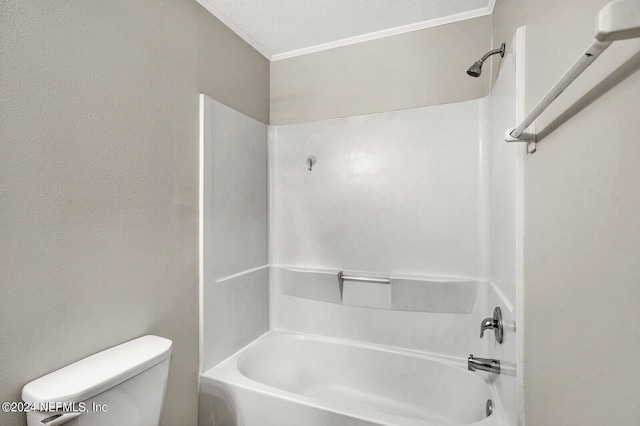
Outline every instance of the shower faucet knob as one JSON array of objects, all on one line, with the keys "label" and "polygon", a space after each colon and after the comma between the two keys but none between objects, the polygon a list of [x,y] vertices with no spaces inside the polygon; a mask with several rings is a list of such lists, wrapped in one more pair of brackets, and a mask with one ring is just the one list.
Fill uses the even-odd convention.
[{"label": "shower faucet knob", "polygon": [[503,340],[503,323],[501,310],[498,306],[494,310],[493,318],[485,318],[481,323],[480,339],[484,337],[484,331],[488,329],[493,329],[496,339],[498,343],[502,344]]}]

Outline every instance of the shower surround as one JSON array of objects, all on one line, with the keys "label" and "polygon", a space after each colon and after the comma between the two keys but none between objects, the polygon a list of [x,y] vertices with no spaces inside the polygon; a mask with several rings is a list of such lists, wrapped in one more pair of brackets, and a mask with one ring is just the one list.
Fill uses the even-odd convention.
[{"label": "shower surround", "polygon": [[[496,85],[488,97],[471,101],[291,125],[271,126],[266,129],[269,159],[259,148],[234,147],[228,119],[217,120],[224,136],[217,143],[227,143],[234,152],[218,160],[226,174],[251,174],[243,156],[263,155],[268,168],[268,260],[263,265],[261,258],[241,265],[244,245],[250,254],[252,235],[234,236],[224,225],[211,235],[224,255],[240,262],[224,276],[207,283],[205,266],[203,333],[204,344],[200,399],[200,425],[257,425],[256,419],[275,415],[264,404],[284,410],[279,424],[379,424],[462,425],[481,421],[473,414],[491,398],[496,409],[490,424],[518,424],[519,366],[516,337],[518,269],[522,219],[520,211],[523,147],[503,143],[503,130],[516,121],[516,57],[508,44]],[[446,363],[442,371],[454,370],[487,386],[471,405],[464,402],[448,414],[421,414],[401,421],[387,416],[389,406],[399,408],[403,401],[383,398],[362,381],[333,383],[331,376],[357,367],[378,369],[372,359],[416,354]],[[224,218],[263,214],[250,206],[252,196],[234,194],[261,188],[258,177],[239,186],[227,177],[218,178],[229,198],[245,200],[228,204]],[[299,353],[290,369],[280,368],[283,377],[260,378],[246,366],[277,359],[274,338]],[[481,321],[492,314],[494,306],[501,306],[505,321],[505,342],[499,345],[491,332],[479,339]],[[466,371],[466,358],[469,354],[501,360],[501,375]],[[339,287],[338,272],[390,279],[390,284],[349,282]],[[327,340],[327,363],[325,369],[316,369],[311,347]],[[418,299],[429,293],[429,303],[413,305],[421,308],[403,310],[393,309],[396,298]],[[406,387],[428,387],[437,393],[450,380],[433,378],[421,383],[406,382]],[[310,378],[324,392],[306,394],[276,383],[297,383],[303,389]],[[384,356],[361,357],[362,351],[345,350],[340,344],[384,351]],[[354,399],[352,404],[332,404],[342,396]],[[306,160],[312,155],[318,160],[310,171]],[[455,410],[468,410],[468,416],[456,417]],[[241,349],[269,329],[269,334]],[[366,416],[353,407],[366,406]],[[437,292],[418,293],[429,286]],[[267,274],[269,295],[264,295]],[[342,353],[337,362],[331,354]],[[268,321],[263,317],[268,305]],[[399,287],[409,281],[413,286]]]}]

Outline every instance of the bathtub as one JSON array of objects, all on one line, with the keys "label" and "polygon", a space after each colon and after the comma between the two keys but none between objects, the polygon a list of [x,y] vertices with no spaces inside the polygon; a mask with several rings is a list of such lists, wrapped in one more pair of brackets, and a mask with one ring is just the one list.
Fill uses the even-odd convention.
[{"label": "bathtub", "polygon": [[433,426],[451,425],[502,426],[502,419],[498,409],[488,418],[485,413],[487,400],[497,401],[493,388],[486,380],[488,373],[472,373],[466,369],[466,361],[333,338],[274,331],[266,334],[233,356],[200,376],[199,426],[300,426],[380,425]]}]

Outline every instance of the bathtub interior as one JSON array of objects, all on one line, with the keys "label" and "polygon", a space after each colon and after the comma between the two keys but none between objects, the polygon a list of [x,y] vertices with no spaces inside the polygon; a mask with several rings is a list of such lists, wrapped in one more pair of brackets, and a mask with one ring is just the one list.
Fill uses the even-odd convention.
[{"label": "bathtub interior", "polygon": [[[483,395],[490,400],[489,387],[458,367],[421,356],[378,348],[372,349],[346,341],[338,343],[296,334],[261,339],[238,356],[237,364],[239,372],[250,379],[287,392],[329,402],[333,401],[374,411],[382,411],[400,416],[452,424],[466,424],[481,420],[484,416],[476,410],[460,410],[454,408],[479,406],[478,396]],[[427,384],[437,382],[437,386]],[[454,399],[455,406],[451,406]]]},{"label": "bathtub interior", "polygon": [[[224,400],[224,410],[236,418],[251,414],[245,412],[249,407],[241,407],[248,394],[269,399],[284,399],[295,405],[308,406],[372,424],[437,426],[452,425],[500,425],[500,414],[494,413],[489,419],[484,411],[487,399],[495,399],[496,395],[487,380],[469,373],[459,360],[346,340],[274,331],[266,334],[252,344],[203,375],[203,390],[219,400]],[[284,425],[287,419],[283,416]]]}]

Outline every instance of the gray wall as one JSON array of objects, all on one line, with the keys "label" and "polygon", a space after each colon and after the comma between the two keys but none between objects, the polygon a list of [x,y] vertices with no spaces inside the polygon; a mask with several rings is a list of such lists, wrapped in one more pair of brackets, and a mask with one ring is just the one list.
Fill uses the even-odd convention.
[{"label": "gray wall", "polygon": [[[558,99],[553,107],[538,119],[538,131],[544,130],[555,117],[574,103],[583,110],[574,115],[542,140],[536,154],[525,159],[525,371],[526,425],[531,426],[635,425],[640,415],[637,397],[640,393],[640,384],[633,369],[640,346],[640,267],[640,183],[640,148],[636,142],[640,126],[637,117],[640,94],[640,55],[638,42],[621,42],[615,44]],[[609,0],[526,1],[498,0],[494,16],[494,34],[508,34],[517,25],[526,24],[526,95],[528,111],[572,64],[593,39],[595,15]]]},{"label": "gray wall", "polygon": [[[486,72],[478,79],[469,78],[464,71],[491,48],[492,24],[491,15],[440,26],[300,56],[271,63],[271,125],[278,125],[304,122],[463,101],[482,97],[488,94],[491,73]],[[484,68],[490,71],[489,60]]]},{"label": "gray wall", "polygon": [[545,140],[535,157],[527,161],[526,170],[525,316],[525,372],[527,425],[636,425],[640,415],[637,362],[640,349],[640,207],[640,147],[635,143],[640,127],[637,116],[640,94],[640,73],[636,72]]},{"label": "gray wall", "polygon": [[[0,300],[0,401],[19,401],[22,386],[30,380],[103,349],[150,332],[175,341],[163,425],[196,424],[198,353],[198,93],[202,92],[264,123],[269,121],[269,62],[193,1],[76,1],[54,2],[8,0],[0,2],[0,147],[0,277],[3,291]],[[0,413],[1,425],[24,425],[24,415]]]},{"label": "gray wall", "polygon": [[[493,35],[494,45],[497,47],[499,43],[504,42],[507,44],[507,50],[512,46],[508,46],[512,41],[514,35],[517,28],[524,25],[524,4],[525,0],[496,0],[493,13]],[[493,80],[494,84],[498,71],[498,66],[492,68]]]},{"label": "gray wall", "polygon": [[[638,424],[640,385],[636,365],[640,348],[640,212],[640,146],[637,142],[640,129],[638,114],[640,103],[640,59],[638,55],[610,77],[611,68],[620,67],[630,55],[625,49],[633,46],[622,42],[611,46],[577,82],[574,89],[588,90],[604,79],[606,87],[618,84],[596,100],[593,92],[577,104],[586,107],[542,141],[535,155],[527,157],[525,167],[525,356],[526,420],[528,426],[545,425],[582,426]],[[527,42],[526,65],[528,111],[593,41],[595,15],[609,0],[539,0],[526,3]],[[540,131],[558,114],[557,109],[540,118]],[[558,111],[569,106],[559,97]]]}]

